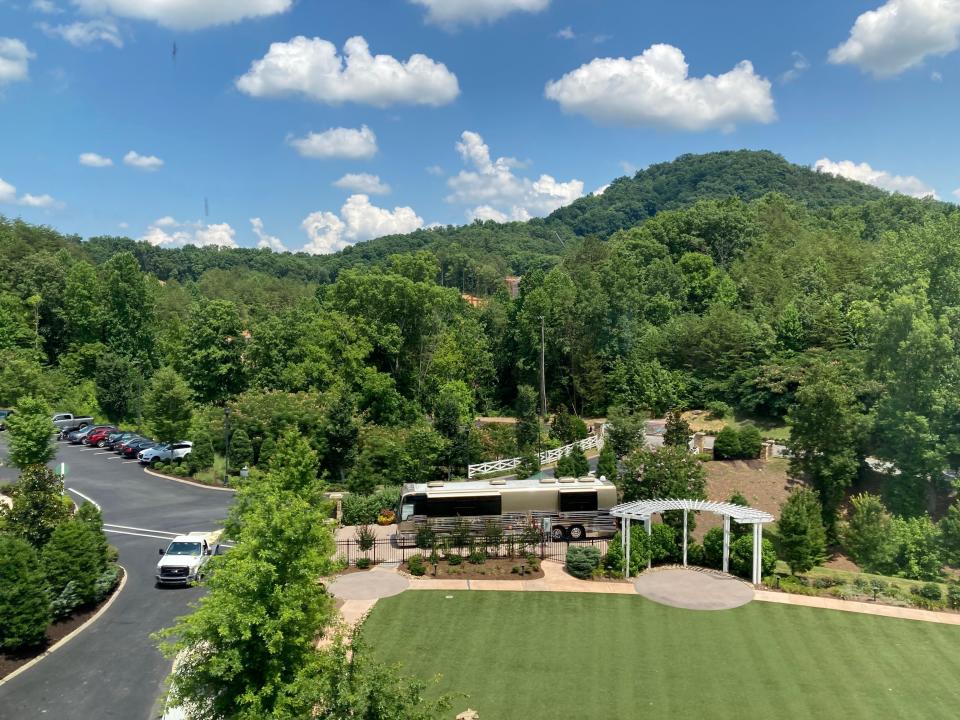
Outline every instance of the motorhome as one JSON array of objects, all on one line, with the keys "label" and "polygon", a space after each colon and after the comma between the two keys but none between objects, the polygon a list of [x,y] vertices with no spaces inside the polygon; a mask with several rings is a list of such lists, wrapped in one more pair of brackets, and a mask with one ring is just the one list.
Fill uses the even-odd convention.
[{"label": "motorhome", "polygon": [[482,535],[491,522],[498,525],[506,535],[520,534],[532,525],[540,526],[554,540],[579,540],[591,537],[611,537],[617,530],[616,522],[609,514],[609,509],[617,504],[617,490],[613,483],[603,477],[597,478],[591,476],[516,480],[499,479],[406,484],[402,487],[398,519],[397,542],[402,545],[415,545],[419,527],[429,526],[436,535],[448,535],[456,524],[466,523],[472,535]]}]

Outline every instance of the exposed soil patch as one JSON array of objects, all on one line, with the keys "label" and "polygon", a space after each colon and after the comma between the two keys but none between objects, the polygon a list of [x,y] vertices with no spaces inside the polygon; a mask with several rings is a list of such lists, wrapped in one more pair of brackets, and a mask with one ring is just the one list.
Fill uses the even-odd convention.
[{"label": "exposed soil patch", "polygon": [[[510,559],[490,559],[480,565],[473,564],[466,561],[458,565],[452,566],[446,560],[442,560],[437,564],[435,573],[433,564],[426,562],[427,571],[423,577],[470,580],[532,580],[544,577],[544,572],[539,567],[533,571],[526,562],[518,558]],[[406,562],[400,567],[404,572],[411,574],[408,566]],[[519,574],[522,565],[523,575]]]},{"label": "exposed soil patch", "polygon": [[93,616],[96,612],[114,596],[120,586],[124,570],[121,569],[116,588],[102,601],[94,606],[75,610],[69,617],[51,624],[47,629],[43,643],[33,648],[19,650],[15,652],[0,652],[0,679],[1,679],[45,652],[57,642],[72,632]]}]

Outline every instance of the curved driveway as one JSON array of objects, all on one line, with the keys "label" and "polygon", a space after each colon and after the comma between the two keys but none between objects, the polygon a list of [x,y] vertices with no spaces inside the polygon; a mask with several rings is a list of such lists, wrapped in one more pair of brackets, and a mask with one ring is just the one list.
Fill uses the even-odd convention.
[{"label": "curved driveway", "polygon": [[[97,450],[60,444],[56,462],[67,462],[66,487],[84,494],[101,505],[109,541],[119,549],[120,561],[129,574],[126,587],[106,613],[78,636],[27,671],[0,686],[0,719],[23,720],[38,718],[65,720],[146,720],[157,717],[158,701],[164,693],[163,682],[171,664],[157,650],[149,634],[168,626],[200,596],[200,588],[154,589],[154,572],[159,547],[166,545],[170,534],[221,528],[233,494],[148,476],[137,464]],[[15,479],[15,471],[7,468],[0,469],[0,481]],[[0,455],[6,455],[6,445],[0,441]]]}]

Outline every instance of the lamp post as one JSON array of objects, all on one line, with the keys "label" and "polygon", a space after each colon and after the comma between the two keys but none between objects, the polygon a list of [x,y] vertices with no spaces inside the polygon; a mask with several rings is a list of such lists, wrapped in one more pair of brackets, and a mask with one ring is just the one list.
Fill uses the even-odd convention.
[{"label": "lamp post", "polygon": [[229,455],[229,447],[230,437],[229,422],[231,414],[231,410],[228,406],[224,406],[224,422],[225,444],[225,456],[224,473],[222,483],[225,487],[228,483]]},{"label": "lamp post", "polygon": [[541,422],[546,416],[547,411],[546,406],[545,373],[545,324],[544,315],[539,316],[541,333],[540,364],[539,362],[540,376],[540,412],[538,416],[537,423],[538,438],[537,439],[537,449],[538,469],[537,476],[540,477],[542,465],[541,454]]}]

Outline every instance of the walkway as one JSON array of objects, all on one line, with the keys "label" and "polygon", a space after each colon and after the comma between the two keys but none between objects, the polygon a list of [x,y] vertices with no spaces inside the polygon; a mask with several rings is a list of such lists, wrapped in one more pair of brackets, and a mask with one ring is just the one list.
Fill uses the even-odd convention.
[{"label": "walkway", "polygon": [[756,597],[752,587],[745,582],[727,575],[706,571],[679,568],[667,570],[642,573],[634,583],[637,593],[650,600],[673,607],[695,610],[722,610],[736,608],[748,603]]},{"label": "walkway", "polygon": [[817,596],[809,596],[760,590],[755,590],[754,599],[759,601],[842,611],[952,625],[960,625],[960,614],[878,604]]}]

